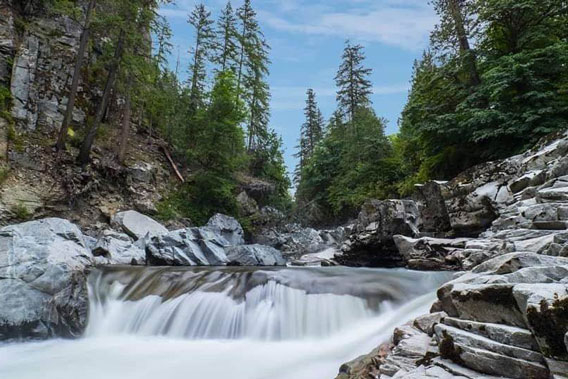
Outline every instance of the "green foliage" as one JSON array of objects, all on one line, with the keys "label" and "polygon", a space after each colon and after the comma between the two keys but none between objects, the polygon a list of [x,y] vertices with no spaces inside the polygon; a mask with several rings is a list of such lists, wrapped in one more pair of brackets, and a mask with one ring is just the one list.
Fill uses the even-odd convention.
[{"label": "green foliage", "polygon": [[0,188],[4,183],[8,178],[10,173],[10,171],[8,167],[6,167],[0,166]]},{"label": "green foliage", "polygon": [[16,218],[21,221],[26,221],[30,219],[31,219],[32,215],[29,211],[27,207],[22,203],[17,203],[19,204],[12,206],[11,211],[15,217]]},{"label": "green foliage", "polygon": [[[461,171],[475,164],[512,155],[524,150],[549,133],[568,128],[568,7],[566,2],[551,0],[469,0],[462,3],[462,14],[465,24],[466,37],[476,40],[475,50],[468,55],[455,48],[459,43],[453,16],[444,7],[445,1],[435,1],[441,16],[441,23],[432,36],[433,53],[427,52],[415,66],[411,93],[400,123],[400,145],[402,166],[407,177],[398,187],[406,195],[414,182],[432,179],[449,179]],[[476,59],[475,65],[480,83],[471,82],[472,65],[466,63],[472,56]]]},{"label": "green foliage", "polygon": [[400,173],[399,162],[396,158],[391,141],[384,134],[384,120],[379,119],[371,108],[361,108],[356,111],[353,121],[349,124],[355,129],[346,129],[345,125],[337,119],[330,124],[327,133],[303,168],[296,196],[300,204],[312,203],[317,205],[320,209],[325,210],[327,221],[334,219],[343,219],[353,216],[364,201],[369,198],[384,198],[396,195],[395,182],[400,179]]}]

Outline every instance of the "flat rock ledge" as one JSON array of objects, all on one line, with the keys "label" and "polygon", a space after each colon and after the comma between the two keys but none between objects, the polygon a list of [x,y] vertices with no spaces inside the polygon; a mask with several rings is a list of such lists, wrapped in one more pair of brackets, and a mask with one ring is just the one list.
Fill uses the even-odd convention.
[{"label": "flat rock ledge", "polygon": [[399,378],[493,378],[498,377],[524,379],[566,378],[568,371],[568,258],[548,257],[529,252],[516,252],[494,258],[438,289],[438,301],[434,304],[432,312],[396,329],[391,340],[378,348],[370,354],[343,365],[337,378],[378,378],[382,379]]}]

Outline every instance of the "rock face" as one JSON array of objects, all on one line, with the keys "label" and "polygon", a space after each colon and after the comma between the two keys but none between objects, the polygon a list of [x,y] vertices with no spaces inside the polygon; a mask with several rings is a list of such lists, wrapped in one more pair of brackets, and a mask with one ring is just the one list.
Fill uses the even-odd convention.
[{"label": "rock face", "polygon": [[336,257],[337,261],[343,265],[377,267],[392,267],[401,266],[405,264],[396,247],[393,239],[394,235],[418,236],[419,215],[418,208],[415,202],[411,200],[389,200],[385,201],[371,200],[364,204],[351,234],[342,247],[343,254]]},{"label": "rock face", "polygon": [[88,305],[85,269],[93,263],[92,258],[80,230],[74,225],[65,220],[52,218],[0,228],[0,340],[16,338],[46,338],[51,336],[72,337],[80,335],[86,325],[87,309]]},{"label": "rock face", "polygon": [[165,227],[149,217],[130,209],[129,211],[120,212],[114,215],[110,224],[120,228],[127,234],[136,239],[140,239],[149,236],[151,237],[167,233],[168,231]]}]

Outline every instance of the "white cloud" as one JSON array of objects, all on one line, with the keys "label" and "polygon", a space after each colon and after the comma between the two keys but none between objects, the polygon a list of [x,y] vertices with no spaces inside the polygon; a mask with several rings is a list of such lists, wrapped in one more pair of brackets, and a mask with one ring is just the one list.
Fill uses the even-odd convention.
[{"label": "white cloud", "polygon": [[258,11],[262,21],[271,28],[282,31],[312,35],[335,36],[368,42],[377,42],[399,47],[404,49],[413,51],[422,49],[426,44],[429,32],[437,20],[436,16],[430,8],[426,6],[424,1],[406,0],[402,1],[382,0],[378,5],[370,5],[365,9],[348,9],[340,11],[324,11],[314,12],[308,8],[301,12],[311,17],[300,20],[276,15],[270,11]]}]

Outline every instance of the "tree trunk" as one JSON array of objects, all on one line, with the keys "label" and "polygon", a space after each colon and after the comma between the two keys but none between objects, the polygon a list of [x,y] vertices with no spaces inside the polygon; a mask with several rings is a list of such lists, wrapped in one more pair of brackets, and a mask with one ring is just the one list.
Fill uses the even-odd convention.
[{"label": "tree trunk", "polygon": [[244,61],[245,49],[245,41],[244,41],[246,30],[246,20],[247,19],[243,20],[243,29],[240,42],[241,44],[241,52],[239,62],[239,66],[237,82],[236,95],[236,104],[238,104],[240,99],[240,93],[242,77],[242,73]]},{"label": "tree trunk", "polygon": [[65,144],[68,131],[68,127],[72,119],[74,107],[82,65],[90,31],[90,18],[92,11],[96,4],[96,0],[90,0],[86,11],[85,24],[80,39],[80,43],[73,75],[71,87],[70,89],[68,102],[62,124],[60,128],[56,148],[59,152],[65,149]]},{"label": "tree trunk", "polygon": [[476,58],[470,46],[464,24],[463,16],[461,11],[461,7],[458,0],[448,0],[449,9],[455,25],[457,37],[458,37],[460,50],[465,59],[465,63],[470,77],[470,82],[472,86],[478,86],[481,82],[477,69]]},{"label": "tree trunk", "polygon": [[126,90],[126,96],[123,115],[121,130],[117,152],[117,160],[123,165],[126,152],[127,146],[130,127],[130,122],[132,113],[131,100],[131,96],[130,92],[132,84],[132,78],[133,77],[129,76],[127,85]]},{"label": "tree trunk", "polygon": [[109,71],[102,98],[100,102],[93,122],[82,144],[77,160],[82,165],[89,163],[91,149],[94,142],[97,130],[104,116],[110,97],[118,71],[121,56],[122,56],[124,33],[125,32],[121,31],[115,51],[114,59],[111,67]]}]

